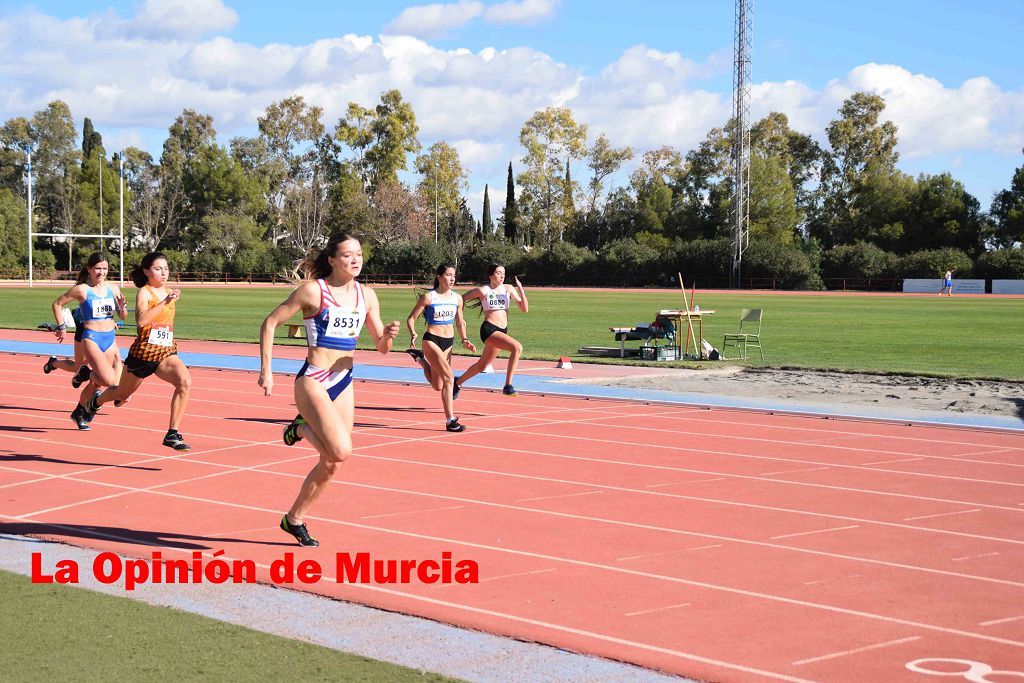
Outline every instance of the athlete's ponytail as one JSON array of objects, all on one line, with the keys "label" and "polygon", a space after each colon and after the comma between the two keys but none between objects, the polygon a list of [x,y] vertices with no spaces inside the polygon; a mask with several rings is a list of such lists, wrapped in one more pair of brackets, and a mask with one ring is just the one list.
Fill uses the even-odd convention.
[{"label": "athlete's ponytail", "polygon": [[130,278],[138,289],[148,284],[148,277],[144,271],[150,268],[156,260],[163,259],[166,261],[166,256],[160,252],[150,252],[145,255],[139,264],[131,271]]},{"label": "athlete's ponytail", "polygon": [[446,263],[439,266],[435,269],[433,283],[430,289],[428,289],[421,287],[416,287],[414,290],[417,300],[431,289],[436,290],[439,285],[440,277],[450,268],[454,270],[455,266]]},{"label": "athlete's ponytail", "polygon": [[82,284],[87,282],[89,277],[89,269],[100,263],[108,260],[103,252],[93,252],[88,258],[86,262],[80,270],[76,280],[76,284]]},{"label": "athlete's ponytail", "polygon": [[303,259],[297,262],[293,274],[293,279],[300,282],[329,277],[332,271],[329,258],[337,256],[338,247],[342,242],[358,239],[346,233],[336,233],[328,239],[326,246],[318,252],[312,248]]}]

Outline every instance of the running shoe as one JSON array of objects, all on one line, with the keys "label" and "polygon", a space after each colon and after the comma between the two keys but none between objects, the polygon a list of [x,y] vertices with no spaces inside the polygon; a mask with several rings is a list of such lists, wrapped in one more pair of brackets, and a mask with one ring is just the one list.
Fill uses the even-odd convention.
[{"label": "running shoe", "polygon": [[296,538],[301,546],[310,547],[315,547],[319,546],[319,541],[309,535],[305,523],[294,525],[289,523],[287,519],[287,515],[284,515],[281,520],[280,527],[282,530]]},{"label": "running shoe", "polygon": [[54,369],[53,363],[57,360],[57,357],[51,355],[43,366],[43,370],[44,374],[50,374]]},{"label": "running shoe", "polygon": [[518,396],[518,393],[512,384],[508,384],[503,387],[502,393],[507,396]]},{"label": "running shoe", "polygon": [[91,377],[91,369],[86,365],[82,365],[72,379],[71,383],[74,388],[79,388],[84,383],[88,381]]},{"label": "running shoe", "polygon": [[176,430],[168,430],[168,431],[163,440],[163,445],[171,448],[177,451],[183,452],[187,452],[191,450],[190,446],[185,442],[181,434]]},{"label": "running shoe", "polygon": [[458,422],[458,418],[454,418],[446,423],[446,430],[449,432],[462,432],[466,430],[466,427]]},{"label": "running shoe", "polygon": [[461,390],[459,382],[460,377],[456,377],[454,381],[453,392],[452,396],[453,400],[457,399]]},{"label": "running shoe", "polygon": [[91,421],[99,411],[100,407],[97,401],[102,392],[100,391],[96,391],[84,407],[84,411],[87,421]]},{"label": "running shoe", "polygon": [[303,439],[299,434],[298,430],[301,425],[307,424],[305,420],[299,415],[286,427],[283,433],[283,440],[286,446],[292,446]]},{"label": "running shoe", "polygon": [[78,429],[83,431],[90,430],[89,420],[86,417],[85,407],[78,405],[71,414],[71,419],[76,425]]},{"label": "running shoe", "polygon": [[405,350],[406,354],[407,353],[417,362],[424,357],[423,352],[414,348],[410,348]]}]

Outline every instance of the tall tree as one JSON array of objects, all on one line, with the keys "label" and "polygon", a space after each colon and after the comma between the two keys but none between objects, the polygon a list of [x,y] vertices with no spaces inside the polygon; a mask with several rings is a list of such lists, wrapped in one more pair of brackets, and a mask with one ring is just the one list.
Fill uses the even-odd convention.
[{"label": "tall tree", "polygon": [[570,108],[562,107],[550,107],[534,113],[526,122],[520,132],[520,142],[526,151],[523,162],[526,167],[518,178],[521,189],[519,211],[528,228],[528,243],[534,244],[540,236],[546,246],[561,240],[572,219],[567,210],[564,175],[566,164],[586,154],[587,127],[574,121]]},{"label": "tall tree", "polygon": [[620,169],[625,162],[633,158],[634,153],[631,147],[616,148],[612,147],[606,135],[601,133],[595,143],[588,151],[588,166],[591,171],[591,178],[588,184],[588,191],[586,195],[587,209],[588,214],[595,214],[604,193],[606,180]]},{"label": "tall tree", "polygon": [[810,224],[811,232],[827,247],[850,240],[850,236],[854,234],[852,208],[868,168],[876,177],[895,174],[898,155],[896,151],[897,127],[890,121],[881,122],[881,115],[885,107],[885,100],[880,96],[859,91],[845,101],[839,111],[840,118],[831,122],[826,131],[832,152],[826,156],[822,172],[821,199]]},{"label": "tall tree", "polygon": [[997,246],[1008,247],[1024,242],[1024,164],[1015,170],[1010,188],[999,192],[994,196],[990,210],[991,216],[995,223],[994,241]]},{"label": "tall tree", "polygon": [[481,229],[482,239],[486,241],[492,238],[494,234],[494,226],[491,214],[491,209],[489,195],[489,187],[485,183],[485,190],[483,202]]},{"label": "tall tree", "polygon": [[420,195],[423,206],[427,208],[431,222],[442,229],[448,219],[459,211],[463,193],[468,188],[467,173],[463,168],[457,150],[444,141],[438,141],[431,145],[424,154],[417,156],[415,160],[415,171],[421,175],[417,190]]},{"label": "tall tree", "polygon": [[[325,138],[325,128],[322,122],[322,108],[308,105],[302,96],[293,96],[269,105],[262,116],[258,118],[259,138],[266,153],[259,159],[266,182],[265,192],[271,212],[271,240],[276,245],[282,237],[283,213],[286,197],[304,197],[309,201],[299,202],[307,210],[317,210],[326,206],[326,186],[323,175],[323,161],[326,156],[333,156],[333,149],[329,140]],[[291,224],[304,230],[304,234],[292,237],[293,242],[315,243],[319,236],[314,228],[319,222],[311,215],[310,219]],[[256,152],[259,148],[249,145],[247,150]],[[234,148],[243,149],[241,143]],[[312,229],[314,234],[306,234]]]},{"label": "tall tree", "polygon": [[512,164],[511,161],[508,167],[506,189],[506,202],[499,219],[499,223],[505,238],[510,241],[515,242],[519,239],[518,222],[518,213],[516,203],[515,187]]},{"label": "tall tree", "polygon": [[363,180],[365,187],[370,193],[381,182],[397,182],[397,172],[408,168],[408,155],[416,153],[422,148],[417,138],[419,130],[414,112],[410,104],[404,101],[398,89],[383,92],[380,101],[372,112],[356,103],[350,103],[345,117],[339,121],[334,134],[336,140],[349,146],[354,152],[354,163]]}]

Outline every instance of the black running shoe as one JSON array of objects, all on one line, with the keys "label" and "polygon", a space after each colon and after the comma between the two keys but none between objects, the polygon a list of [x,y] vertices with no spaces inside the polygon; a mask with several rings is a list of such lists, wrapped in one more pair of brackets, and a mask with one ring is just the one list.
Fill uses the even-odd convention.
[{"label": "black running shoe", "polygon": [[84,408],[84,413],[87,421],[91,421],[99,411],[100,407],[97,401],[102,392],[97,390],[88,401]]},{"label": "black running shoe", "polygon": [[466,430],[466,427],[458,422],[458,417],[446,423],[446,430],[449,432],[462,432]]},{"label": "black running shoe", "polygon": [[82,365],[72,379],[71,383],[74,388],[79,388],[84,383],[88,381],[91,377],[91,369],[86,365]]},{"label": "black running shoe", "polygon": [[457,399],[461,390],[459,382],[459,377],[456,377],[453,384],[453,394],[452,396],[453,400]]},{"label": "black running shoe", "polygon": [[78,429],[83,431],[90,430],[89,420],[86,417],[85,408],[78,404],[71,414],[71,419],[76,425]]},{"label": "black running shoe", "polygon": [[319,547],[319,541],[309,535],[308,531],[305,524],[291,525],[287,519],[287,515],[284,515],[281,520],[280,527],[282,530],[296,538],[301,546],[310,547]]},{"label": "black running shoe", "polygon": [[502,393],[507,396],[518,396],[518,392],[516,390],[513,385],[509,384],[504,386]]},{"label": "black running shoe", "polygon": [[57,357],[51,355],[43,366],[43,370],[44,374],[50,374],[54,369],[53,363],[57,360]]},{"label": "black running shoe", "polygon": [[191,450],[190,446],[184,442],[182,435],[176,430],[169,430],[163,440],[163,445],[171,448],[177,451],[183,452],[187,452]]},{"label": "black running shoe", "polygon": [[283,433],[283,440],[286,446],[292,446],[296,443],[302,440],[302,438],[298,433],[298,428],[302,425],[307,424],[305,420],[299,415],[286,427]]},{"label": "black running shoe", "polygon": [[417,362],[424,357],[423,352],[414,348],[410,348],[405,350],[406,354],[407,353]]}]

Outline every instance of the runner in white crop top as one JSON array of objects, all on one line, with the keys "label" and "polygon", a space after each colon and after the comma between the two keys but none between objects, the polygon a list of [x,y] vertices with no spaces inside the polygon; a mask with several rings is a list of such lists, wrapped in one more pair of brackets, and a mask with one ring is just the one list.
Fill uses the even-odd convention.
[{"label": "runner in white crop top", "polygon": [[518,395],[512,383],[523,348],[521,343],[508,334],[508,311],[511,301],[515,301],[523,313],[528,312],[528,303],[525,291],[519,279],[515,277],[515,288],[505,283],[505,267],[493,263],[488,270],[488,284],[471,290],[464,295],[463,299],[471,305],[478,301],[484,317],[480,330],[480,336],[484,346],[481,357],[461,375],[455,379],[454,393],[456,397],[464,383],[491,365],[500,352],[505,351],[509,353],[509,359],[506,370],[506,379],[502,394],[512,396]]}]

